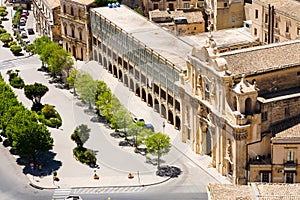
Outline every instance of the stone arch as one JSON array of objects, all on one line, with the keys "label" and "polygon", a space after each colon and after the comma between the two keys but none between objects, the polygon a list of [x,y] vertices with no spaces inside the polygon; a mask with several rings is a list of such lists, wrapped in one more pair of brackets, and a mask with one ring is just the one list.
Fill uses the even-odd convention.
[{"label": "stone arch", "polygon": [[97,63],[98,61],[98,59],[97,52],[98,51],[94,50],[94,59]]},{"label": "stone arch", "polygon": [[160,108],[159,102],[156,98],[154,101],[154,109],[156,112],[160,112],[159,108]]},{"label": "stone arch", "polygon": [[248,97],[245,102],[245,113],[247,114],[251,114],[252,112],[252,99],[249,97]]},{"label": "stone arch", "polygon": [[144,88],[142,88],[142,101],[147,102],[147,97],[146,92]]},{"label": "stone arch", "polygon": [[108,70],[111,74],[113,69],[113,68],[111,63],[109,62]]},{"label": "stone arch", "polygon": [[100,64],[103,65],[102,56],[100,52],[98,55],[98,56]]},{"label": "stone arch", "polygon": [[118,65],[122,66],[122,57],[119,56],[118,59]]},{"label": "stone arch", "polygon": [[174,123],[173,112],[170,110],[168,110],[168,122],[173,125],[174,125]]},{"label": "stone arch", "polygon": [[128,76],[125,72],[124,77],[124,85],[128,87],[129,85],[128,80]]},{"label": "stone arch", "polygon": [[237,111],[237,105],[238,101],[237,103],[237,98],[235,95],[233,98],[233,102],[232,103],[234,111]]},{"label": "stone arch", "polygon": [[179,116],[176,116],[175,121],[175,128],[179,130],[181,129],[181,120]]},{"label": "stone arch", "polygon": [[204,154],[211,156],[212,146],[212,138],[209,128],[206,128],[206,153]]},{"label": "stone arch", "polygon": [[166,108],[164,104],[161,104],[161,109],[160,113],[163,118],[166,118],[167,112],[166,113]]},{"label": "stone arch", "polygon": [[76,58],[77,58],[76,52],[76,48],[74,44],[72,47],[72,53],[75,59]]},{"label": "stone arch", "polygon": [[122,83],[123,81],[123,74],[121,69],[119,69],[118,72],[118,78]]},{"label": "stone arch", "polygon": [[106,70],[108,66],[107,65],[107,61],[105,55],[103,58],[103,64],[104,64],[103,66]]},{"label": "stone arch", "polygon": [[134,91],[134,83],[133,79],[130,79],[130,90],[133,91]]},{"label": "stone arch", "polygon": [[138,83],[137,82],[135,86],[136,90],[135,88],[135,95],[139,97],[140,97],[140,87]]},{"label": "stone arch", "polygon": [[148,106],[153,107],[153,100],[151,95],[149,92],[148,97],[148,101],[147,102]]},{"label": "stone arch", "polygon": [[113,65],[113,73],[112,71],[113,76],[118,78],[118,70],[116,66],[117,65]]}]

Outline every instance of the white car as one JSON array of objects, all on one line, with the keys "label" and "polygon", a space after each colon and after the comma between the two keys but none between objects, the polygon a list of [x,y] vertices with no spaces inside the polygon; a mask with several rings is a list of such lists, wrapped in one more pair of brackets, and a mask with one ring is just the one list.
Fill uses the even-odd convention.
[{"label": "white car", "polygon": [[28,37],[26,32],[24,31],[23,30],[20,34],[20,37],[23,38],[27,38]]},{"label": "white car", "polygon": [[134,122],[144,122],[145,124],[145,120],[141,117],[134,117]]},{"label": "white car", "polygon": [[84,200],[78,195],[69,195],[68,197],[64,198],[64,200]]}]

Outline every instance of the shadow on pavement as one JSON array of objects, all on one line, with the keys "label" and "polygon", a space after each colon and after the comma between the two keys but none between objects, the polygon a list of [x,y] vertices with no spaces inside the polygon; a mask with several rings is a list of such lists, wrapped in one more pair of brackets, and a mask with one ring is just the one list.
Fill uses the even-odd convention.
[{"label": "shadow on pavement", "polygon": [[17,163],[20,165],[25,165],[25,167],[23,169],[23,173],[26,174],[30,174],[36,176],[44,176],[51,175],[53,171],[57,171],[62,165],[62,162],[60,161],[54,160],[56,153],[51,152],[49,151],[50,152],[39,153],[36,157],[36,162],[30,161],[27,159],[23,157],[21,157],[17,159]]}]

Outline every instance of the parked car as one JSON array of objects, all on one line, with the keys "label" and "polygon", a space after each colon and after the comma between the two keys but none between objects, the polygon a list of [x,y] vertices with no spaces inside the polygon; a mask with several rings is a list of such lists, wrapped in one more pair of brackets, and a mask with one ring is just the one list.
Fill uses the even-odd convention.
[{"label": "parked car", "polygon": [[145,120],[141,117],[134,117],[133,121],[134,119],[134,122],[144,122],[145,124]]},{"label": "parked car", "polygon": [[29,11],[27,10],[22,10],[22,15],[23,13],[26,14],[28,16],[29,15]]},{"label": "parked car", "polygon": [[19,24],[21,26],[25,26],[26,25],[26,21],[20,21]]},{"label": "parked car", "polygon": [[34,31],[33,28],[28,28],[27,31],[29,35],[32,35],[36,33]]},{"label": "parked car", "polygon": [[26,13],[22,13],[21,16],[22,17],[27,19],[28,17]]},{"label": "parked car", "polygon": [[23,41],[27,44],[31,43],[30,42],[30,40],[28,39],[23,39]]},{"label": "parked car", "polygon": [[20,34],[20,37],[23,38],[27,38],[28,37],[26,32],[24,31],[23,30]]},{"label": "parked car", "polygon": [[83,200],[80,196],[76,195],[71,195],[65,198],[63,199],[68,200]]},{"label": "parked car", "polygon": [[154,126],[152,124],[148,123],[146,123],[145,126],[146,128],[152,130],[153,133],[154,131]]}]

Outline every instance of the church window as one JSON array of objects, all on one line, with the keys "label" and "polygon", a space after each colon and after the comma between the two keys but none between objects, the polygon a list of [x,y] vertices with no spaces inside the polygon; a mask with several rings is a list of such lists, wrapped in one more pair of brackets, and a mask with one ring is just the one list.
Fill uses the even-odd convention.
[{"label": "church window", "polygon": [[207,102],[210,98],[210,90],[209,92],[210,89],[209,84],[206,84],[205,87],[205,100],[207,100]]}]

